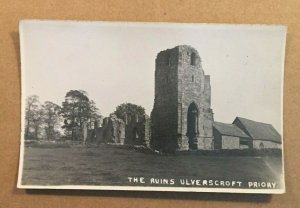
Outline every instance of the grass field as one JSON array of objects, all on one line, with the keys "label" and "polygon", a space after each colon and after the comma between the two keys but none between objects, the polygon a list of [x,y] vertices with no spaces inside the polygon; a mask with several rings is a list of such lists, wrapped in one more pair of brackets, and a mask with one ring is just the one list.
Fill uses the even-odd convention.
[{"label": "grass field", "polygon": [[132,148],[127,148],[111,145],[102,145],[97,147],[71,146],[67,148],[49,148],[27,147],[25,149],[22,184],[25,185],[129,185],[128,177],[163,178],[186,178],[209,179],[244,181],[278,181],[280,176],[282,166],[280,157],[254,157],[228,156],[224,157],[216,156],[204,156],[193,154],[162,155],[139,152]]}]

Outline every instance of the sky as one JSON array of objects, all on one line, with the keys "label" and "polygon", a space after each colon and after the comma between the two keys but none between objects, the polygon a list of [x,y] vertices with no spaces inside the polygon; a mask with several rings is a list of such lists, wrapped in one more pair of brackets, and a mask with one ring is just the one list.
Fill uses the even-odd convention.
[{"label": "sky", "polygon": [[192,24],[132,23],[88,22],[64,21],[22,21],[20,27],[21,50],[22,86],[23,99],[34,94],[39,96],[41,102],[50,101],[61,105],[64,100],[65,94],[70,90],[85,90],[88,94],[90,99],[94,100],[102,115],[107,116],[114,111],[117,105],[125,102],[129,102],[143,106],[149,116],[154,104],[154,82],[155,60],[156,56],[160,51],[180,45],[190,45],[198,51],[202,61],[202,66],[206,75],[211,75],[212,105],[215,121],[230,123],[238,116],[271,124],[282,134],[282,96],[283,74],[286,28],[282,26]]}]

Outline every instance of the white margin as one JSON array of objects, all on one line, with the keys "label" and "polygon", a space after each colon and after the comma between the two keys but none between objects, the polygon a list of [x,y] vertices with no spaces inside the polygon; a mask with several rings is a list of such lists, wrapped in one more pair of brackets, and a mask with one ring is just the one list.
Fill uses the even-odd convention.
[{"label": "white margin", "polygon": [[19,29],[20,49],[20,56],[21,68],[20,72],[21,78],[21,130],[20,128],[21,132],[20,138],[21,136],[20,147],[19,167],[18,173],[17,188],[23,188],[23,185],[21,184],[22,180],[23,173],[24,153],[24,140],[25,120],[25,99],[26,99],[24,94],[25,92],[25,75],[24,70],[25,66],[24,61],[24,45],[23,32],[22,21],[20,21],[19,24]]}]

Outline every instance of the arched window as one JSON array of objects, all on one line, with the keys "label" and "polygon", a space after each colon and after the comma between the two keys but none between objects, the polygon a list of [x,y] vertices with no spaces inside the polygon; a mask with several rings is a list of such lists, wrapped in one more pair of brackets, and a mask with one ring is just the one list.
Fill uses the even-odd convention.
[{"label": "arched window", "polygon": [[187,135],[189,139],[189,148],[192,149],[197,149],[197,145],[198,141],[197,139],[197,135],[199,135],[199,123],[198,119],[199,113],[198,109],[195,103],[194,102],[190,104],[188,108],[187,121]]},{"label": "arched window", "polygon": [[190,61],[191,59],[191,63],[189,64],[194,65],[195,65],[195,62],[196,56],[194,52],[192,52],[191,57]]},{"label": "arched window", "polygon": [[192,75],[192,82],[194,82],[194,75]]}]

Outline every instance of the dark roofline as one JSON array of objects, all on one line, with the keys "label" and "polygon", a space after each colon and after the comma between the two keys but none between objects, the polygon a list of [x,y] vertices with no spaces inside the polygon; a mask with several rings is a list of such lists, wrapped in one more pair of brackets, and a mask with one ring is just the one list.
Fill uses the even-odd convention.
[{"label": "dark roofline", "polygon": [[219,130],[215,128],[219,133],[220,134],[223,136],[226,136],[237,137],[250,140],[252,139],[248,136],[247,137],[241,136],[237,136],[228,134],[224,134],[219,131]]},{"label": "dark roofline", "polygon": [[[275,143],[282,144],[282,137],[280,133],[276,130],[272,124],[260,122],[256,121],[241,117],[236,117],[232,123],[232,124],[239,123],[243,126],[239,126],[252,140],[267,141],[273,142]],[[274,132],[274,134],[276,134],[278,135],[274,137],[274,139],[267,136],[267,139],[259,137],[255,137],[258,135],[254,133],[255,134],[250,133],[249,130],[251,130],[251,126],[254,127],[260,126],[264,126],[270,130]],[[279,136],[279,138],[276,137]],[[263,132],[262,134],[264,134]]]},{"label": "dark roofline", "polygon": [[242,117],[237,116],[234,120],[235,121],[237,119],[241,119],[253,122],[261,124],[270,125],[275,129],[273,125],[268,123],[261,122],[249,119]]},{"label": "dark roofline", "polygon": [[[251,137],[247,135],[244,131],[234,124],[230,124],[221,122],[214,121],[213,123],[213,127],[220,135],[227,136],[231,136],[238,137],[246,139],[251,139]],[[229,134],[220,132],[220,131],[216,126],[215,124],[219,125],[230,126],[233,128],[237,128],[238,129],[246,135],[244,136],[233,134]]]}]

